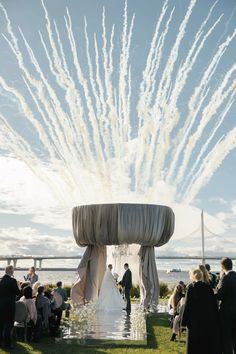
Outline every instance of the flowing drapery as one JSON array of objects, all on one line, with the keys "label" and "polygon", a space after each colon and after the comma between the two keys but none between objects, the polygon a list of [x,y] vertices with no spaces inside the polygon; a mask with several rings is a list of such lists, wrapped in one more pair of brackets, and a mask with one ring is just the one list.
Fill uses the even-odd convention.
[{"label": "flowing drapery", "polygon": [[80,299],[84,301],[96,300],[101,284],[102,278],[105,268],[105,254],[104,247],[107,245],[134,244],[140,244],[141,248],[139,253],[140,259],[140,276],[143,300],[145,307],[156,306],[158,301],[159,285],[156,267],[154,247],[159,247],[168,242],[174,231],[174,214],[171,208],[162,205],[140,204],[101,204],[95,205],[78,206],[73,209],[73,231],[75,239],[78,245],[88,247],[82,259],[78,269],[79,273],[79,279],[72,289],[72,297],[73,301]]},{"label": "flowing drapery", "polygon": [[96,301],[98,295],[105,271],[106,267],[106,246],[89,245],[86,250],[77,269],[78,273],[78,279],[74,284],[71,290],[71,297],[74,304],[84,304],[89,301]]}]

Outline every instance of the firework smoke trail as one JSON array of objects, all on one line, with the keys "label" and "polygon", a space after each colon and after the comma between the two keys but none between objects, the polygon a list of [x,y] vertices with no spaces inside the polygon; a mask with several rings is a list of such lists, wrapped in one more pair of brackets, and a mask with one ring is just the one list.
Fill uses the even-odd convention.
[{"label": "firework smoke trail", "polygon": [[100,68],[99,59],[100,61],[98,46],[97,42],[96,35],[94,35],[95,58],[96,74],[96,80],[98,87],[98,94],[100,98],[101,110],[101,114],[99,118],[99,124],[105,147],[105,152],[107,157],[111,156],[110,155],[110,143],[109,129],[108,118],[106,115],[106,109],[105,94],[103,85],[100,73]]},{"label": "firework smoke trail", "polygon": [[66,28],[67,27],[69,41],[72,53],[73,59],[74,64],[76,69],[77,78],[83,90],[88,111],[88,117],[92,128],[93,144],[95,150],[96,156],[98,160],[101,165],[103,171],[105,170],[104,161],[104,156],[103,151],[101,147],[101,141],[102,139],[100,135],[96,114],[95,114],[91,98],[87,81],[84,76],[81,68],[78,56],[74,35],[72,28],[72,24],[70,14],[67,8]]},{"label": "firework smoke trail", "polygon": [[[47,105],[47,101],[43,104],[48,106],[49,111],[47,111],[49,116],[54,123],[55,131],[57,135],[60,145],[62,149],[64,158],[68,157],[66,153],[69,151],[73,157],[74,152],[71,146],[71,142],[70,142],[66,133],[69,129],[69,124],[65,112],[62,108],[61,104],[52,87],[49,83],[41,69],[37,60],[31,48],[25,38],[21,30],[20,32],[29,55],[31,61],[39,75],[50,97],[51,105]],[[59,116],[62,120],[60,122]]]},{"label": "firework smoke trail", "polygon": [[113,46],[114,34],[114,24],[112,27],[110,38],[110,51],[107,50],[107,40],[105,20],[106,20],[105,13],[105,8],[103,8],[102,25],[102,33],[103,45],[102,49],[104,66],[104,78],[105,78],[104,82],[106,90],[107,109],[106,113],[108,117],[108,121],[110,121],[110,127],[112,136],[112,140],[114,143],[115,152],[114,153],[115,156],[119,156],[120,148],[119,148],[118,132],[115,126],[114,115],[116,119],[118,119],[117,112],[114,106],[112,78],[113,70],[113,52],[114,44]]},{"label": "firework smoke trail", "polygon": [[[64,129],[59,129],[57,122],[57,117],[54,113],[54,107],[50,107],[49,101],[46,97],[43,92],[43,87],[41,82],[33,78],[27,69],[24,64],[23,58],[18,46],[17,40],[12,30],[10,21],[5,10],[1,5],[3,11],[7,21],[7,26],[8,32],[11,38],[12,42],[10,42],[4,35],[4,37],[15,55],[17,59],[19,67],[23,73],[23,80],[29,85],[33,86],[36,91],[37,97],[33,96],[34,101],[40,100],[49,118],[53,118],[53,128],[57,135],[53,135],[49,137],[54,139],[53,140],[57,142],[57,155],[66,162],[66,154],[70,160],[70,156],[66,152],[67,148],[63,140],[64,138],[61,132]],[[50,158],[52,159],[56,156],[54,151],[52,148],[53,145],[47,137],[47,134],[43,126],[35,119],[33,114],[26,102],[23,96],[16,90],[7,86],[5,82],[1,80],[2,87],[7,91],[15,95],[15,96],[20,102],[24,115],[32,124],[39,135],[39,137],[43,144],[47,149],[50,154]],[[57,108],[57,113],[62,113],[61,115],[63,118],[63,113],[60,109],[60,104],[55,96],[53,91],[48,84],[29,46],[24,37],[22,31],[21,33],[24,41],[33,64],[40,75],[42,80],[49,90],[56,102]],[[43,116],[45,125],[49,128],[47,120],[44,114]],[[58,150],[63,150],[63,155],[60,151],[58,154]],[[58,147],[58,142],[61,144]],[[49,130],[51,133],[52,131],[50,128]],[[36,105],[39,107],[39,104]],[[32,90],[30,93],[32,94]]]},{"label": "firework smoke trail", "polygon": [[[145,158],[148,162],[148,173],[144,173],[150,178],[145,183],[152,183],[156,179],[161,179],[161,174],[166,156],[170,147],[170,133],[175,125],[173,117],[169,117],[168,116],[168,111],[167,107],[168,101],[168,92],[171,87],[171,76],[173,72],[174,66],[178,58],[179,49],[188,23],[194,7],[196,0],[192,0],[190,3],[183,20],[180,25],[178,34],[175,42],[172,48],[161,78],[157,91],[154,103],[152,109],[152,114],[157,117],[160,122],[157,129],[155,129],[151,135],[151,139],[148,150],[152,153]],[[168,124],[166,122],[168,117]],[[160,135],[160,130],[162,131]],[[155,169],[152,167],[155,166]]]},{"label": "firework smoke trail", "polygon": [[[130,52],[134,21],[134,15],[129,19],[126,0],[123,17],[123,27],[119,44],[121,48],[118,66],[119,71],[118,84],[114,85],[116,73],[114,69],[114,43],[115,29],[112,25],[110,35],[106,28],[106,16],[104,7],[102,14],[102,35],[98,40],[95,33],[92,42],[88,37],[86,17],[84,21],[85,54],[87,59],[86,70],[81,66],[80,47],[76,41],[68,8],[64,17],[67,38],[76,75],[72,76],[56,21],[52,21],[42,0],[46,27],[46,37],[39,31],[40,40],[51,76],[57,85],[55,89],[50,80],[42,69],[35,53],[21,30],[21,38],[35,72],[34,76],[26,66],[23,55],[18,46],[18,40],[13,31],[6,11],[1,4],[7,23],[7,37],[4,36],[16,58],[24,82],[41,121],[36,119],[29,103],[19,91],[9,85],[0,76],[0,86],[19,103],[23,114],[37,132],[40,142],[48,153],[47,160],[49,165],[80,200],[86,201],[86,188],[85,181],[89,180],[97,202],[130,191],[131,183],[130,171],[134,168],[135,192],[150,201],[155,190],[154,179],[158,181],[164,177],[171,183],[177,174],[176,186],[184,181],[183,176],[190,180],[190,184],[185,194],[185,200],[192,200],[196,194],[207,181],[206,173],[209,162],[216,171],[219,165],[216,161],[217,156],[221,162],[235,146],[234,135],[229,133],[205,156],[206,152],[216,133],[226,117],[234,101],[235,83],[235,66],[228,70],[217,89],[211,90],[211,98],[209,99],[210,88],[209,84],[227,48],[236,35],[236,30],[220,46],[205,71],[189,102],[187,119],[182,128],[174,135],[171,143],[172,134],[181,117],[178,103],[194,65],[207,40],[221,20],[221,16],[206,30],[217,0],[213,5],[195,35],[191,46],[181,64],[176,68],[180,57],[179,53],[196,1],[191,0],[180,24],[178,32],[158,84],[157,79],[163,59],[163,55],[175,8],[168,8],[169,0],[165,1],[155,28],[142,78],[137,105],[138,120],[137,125],[138,129],[131,124],[131,65]],[[44,170],[43,161],[34,153],[26,155],[31,146],[23,143],[24,139],[7,122],[5,118],[0,116],[4,132],[9,131],[9,146],[15,155],[29,165],[34,161],[33,171],[37,175],[42,175]],[[200,154],[187,175],[186,170],[194,149],[211,121],[220,110],[222,112],[207,140],[200,149]],[[194,132],[192,129],[200,112],[203,112],[199,127]],[[172,156],[166,177],[162,172],[168,161],[168,153]],[[50,173],[44,182],[53,189]],[[184,153],[181,168],[177,169],[183,149]],[[63,94],[63,104],[59,98],[58,88]],[[202,174],[198,173],[191,179],[199,165]],[[132,156],[132,143],[136,143],[135,151]],[[126,157],[127,147],[130,153]],[[174,147],[179,145],[175,153]],[[231,141],[226,143],[226,137]],[[184,150],[186,140],[188,144]],[[64,192],[59,190],[60,196]]]},{"label": "firework smoke trail", "polygon": [[[54,91],[46,79],[32,51],[24,37],[23,33],[21,32],[22,37],[30,56],[30,58],[36,70],[39,74],[48,91],[50,96],[53,103],[53,110],[49,111],[51,118],[53,115],[55,124],[56,130],[59,140],[59,142],[62,148],[62,152],[61,157],[63,162],[66,166],[66,170],[61,168],[58,171],[63,180],[70,185],[76,187],[76,181],[74,178],[74,173],[72,167],[77,160],[77,157],[73,148],[72,142],[70,140],[70,136],[71,128],[70,130],[69,120],[67,120],[64,112],[61,107],[61,105]],[[57,122],[59,122],[59,117],[64,121],[62,122],[68,124],[61,125],[62,128],[64,125],[64,130],[59,128],[61,127]],[[63,144],[63,139],[67,143]],[[83,185],[80,185],[81,190]]]},{"label": "firework smoke trail", "polygon": [[[123,138],[123,142],[126,142],[130,140],[130,117],[129,86],[130,88],[129,79],[129,54],[132,34],[134,22],[134,14],[131,21],[131,24],[129,30],[128,27],[127,1],[127,0],[126,0],[125,5],[125,9],[123,19],[124,23],[123,24],[123,30],[122,37],[121,41],[122,45],[120,57],[120,66],[119,85],[118,83],[119,89],[119,104],[120,108],[119,113],[120,130],[122,133]],[[126,84],[128,80],[128,85]]]},{"label": "firework smoke trail", "polygon": [[[135,176],[139,176],[141,171],[142,164],[145,160],[149,167],[151,162],[147,157],[149,154],[152,147],[148,148],[147,139],[149,132],[153,132],[154,130],[158,130],[160,121],[159,114],[157,117],[153,117],[153,112],[150,106],[153,98],[153,94],[155,89],[156,79],[155,79],[160,65],[164,43],[172,18],[174,11],[174,7],[172,10],[170,15],[166,22],[165,28],[163,32],[159,35],[160,27],[166,13],[168,0],[167,0],[164,5],[157,23],[156,27],[149,52],[145,69],[143,72],[143,77],[142,81],[140,85],[140,91],[138,104],[137,111],[138,111],[139,123],[138,135],[139,145],[136,159],[135,170]],[[136,190],[138,187],[138,179],[136,179],[135,184]],[[148,170],[148,167],[145,169]]]},{"label": "firework smoke trail", "polygon": [[185,190],[187,184],[188,185],[192,185],[195,179],[195,175],[200,167],[201,167],[201,161],[207,149],[215,135],[217,131],[223,122],[224,120],[231,108],[235,98],[235,90],[234,90],[230,97],[230,98],[217,123],[214,127],[209,137],[202,147],[199,154],[190,171],[186,177],[180,190],[181,195],[181,191]]},{"label": "firework smoke trail", "polygon": [[0,84],[3,89],[4,90],[15,97],[19,103],[21,108],[24,115],[34,127],[38,134],[39,138],[46,148],[50,154],[50,158],[55,158],[56,156],[54,151],[52,148],[51,142],[48,140],[47,136],[45,136],[43,127],[35,118],[23,95],[20,92],[14,88],[9,86],[1,76],[0,79]]},{"label": "firework smoke trail", "polygon": [[[196,88],[194,93],[189,102],[189,107],[190,113],[189,111],[188,117],[186,121],[186,125],[193,120],[192,120],[198,113],[200,109],[199,102],[203,103],[202,99],[206,92],[207,91],[209,82],[215,72],[219,62],[226,50],[231,41],[235,38],[236,34],[236,30],[234,30],[233,34],[226,39],[219,47],[209,66],[208,66],[198,87]],[[181,165],[178,171],[177,180],[178,184],[182,179],[184,174],[185,174],[188,163],[192,153],[191,137],[189,137],[187,145],[184,150],[184,157]],[[186,141],[186,135],[188,135],[191,130],[187,128],[182,139]]]},{"label": "firework smoke trail", "polygon": [[[69,130],[73,133],[72,138],[74,145],[77,149],[77,154],[79,154],[81,160],[83,160],[83,156],[87,156],[87,160],[89,161],[89,157],[91,153],[89,150],[89,144],[81,144],[78,146],[78,139],[75,138],[75,134],[73,134],[75,130],[77,137],[80,136],[80,132],[77,126],[77,116],[81,117],[80,110],[81,112],[81,103],[77,106],[77,102],[81,102],[79,95],[78,94],[75,88],[75,85],[71,77],[66,63],[65,56],[57,27],[54,21],[54,25],[57,36],[59,48],[60,48],[60,55],[59,55],[57,51],[56,46],[52,38],[52,34],[48,33],[49,41],[53,49],[53,53],[54,65],[42,35],[40,31],[39,32],[40,39],[44,49],[47,58],[49,63],[49,67],[57,82],[59,86],[63,88],[66,92],[65,98],[69,108],[72,119],[71,123],[74,128]],[[58,68],[59,63],[62,65],[60,60],[60,56],[61,56],[63,64],[63,69],[60,65]],[[47,24],[47,31],[51,30],[51,26]],[[45,15],[47,21],[49,21],[48,14]],[[55,70],[53,69],[55,65]],[[50,42],[53,41],[53,44]],[[68,119],[70,116],[67,116]]]},{"label": "firework smoke trail", "polygon": [[69,205],[71,204],[65,196],[64,193],[61,193],[60,187],[55,184],[53,179],[48,176],[46,172],[47,172],[45,168],[39,162],[37,155],[32,151],[32,147],[14,130],[12,128],[8,123],[6,118],[0,113],[1,132],[3,133],[1,137],[4,148],[9,148],[18,159],[24,162],[27,167],[31,170],[33,174],[37,176],[42,182],[49,186],[55,197],[64,205]]},{"label": "firework smoke trail", "polygon": [[221,139],[204,159],[198,172],[195,176],[195,180],[189,187],[184,194],[183,199],[185,202],[190,203],[194,199],[197,194],[208,182],[222,163],[225,158],[232,150],[236,148],[236,127],[230,131]]},{"label": "firework smoke trail", "polygon": [[169,25],[168,25],[172,18],[173,13],[174,9],[172,11],[168,21],[165,29],[163,33],[159,34],[161,25],[168,8],[167,5],[169,0],[166,0],[162,8],[161,13],[157,22],[155,31],[152,39],[150,48],[147,59],[146,66],[143,72],[143,79],[140,85],[140,92],[138,106],[138,111],[140,116],[139,123],[140,123],[139,127],[140,129],[143,122],[142,116],[146,114],[147,110],[145,109],[149,106],[155,87],[155,77],[160,64],[163,46],[165,37],[168,31]]},{"label": "firework smoke trail", "polygon": [[[11,38],[12,42],[10,42],[7,37],[3,35],[3,36],[9,45],[15,56],[17,60],[19,67],[22,71],[24,79],[33,86],[40,97],[46,102],[46,98],[43,94],[43,90],[42,83],[31,76],[31,75],[24,64],[23,58],[18,46],[18,42],[12,30],[11,23],[8,16],[6,11],[0,2],[0,7],[3,12],[7,22],[7,30]],[[40,122],[36,120],[32,112],[26,102],[25,98],[20,93],[20,92],[6,84],[3,78],[1,78],[1,84],[4,90],[11,93],[18,99],[23,111],[25,116],[30,122],[36,130],[41,141],[48,151],[50,157],[55,158],[55,153],[53,149],[52,150],[52,145],[49,139],[45,133],[44,127],[40,123]]]},{"label": "firework smoke trail", "polygon": [[[172,77],[174,66],[177,60],[180,47],[182,41],[194,7],[196,3],[196,0],[191,0],[186,13],[185,17],[180,25],[176,40],[172,48],[159,85],[157,91],[153,112],[155,115],[159,113],[160,110],[163,111],[162,116],[160,129],[162,130],[162,134],[155,134],[152,140],[153,150],[152,158],[152,162],[156,167],[155,176],[159,178],[161,177],[161,171],[163,170],[164,162],[171,145],[170,142],[170,134],[173,129],[178,121],[171,110],[168,106],[168,92],[171,87]],[[156,147],[160,146],[160,150]]]},{"label": "firework smoke trail", "polygon": [[[189,74],[193,67],[196,62],[196,60],[201,52],[204,46],[206,41],[222,18],[223,16],[222,14],[210,28],[204,36],[204,29],[208,22],[215,7],[218,2],[218,0],[213,4],[210,10],[207,17],[202,24],[199,30],[195,36],[192,46],[189,51],[185,61],[178,71],[173,90],[170,100],[170,107],[174,106],[177,112],[177,101],[182,90],[183,89]],[[177,141],[178,145],[175,152],[166,178],[170,181],[177,166],[179,159],[180,154],[186,142],[187,134],[185,139],[181,136]],[[188,126],[189,131],[194,123],[197,115],[195,114],[191,122]],[[201,103],[204,101],[202,99]]]},{"label": "firework smoke trail", "polygon": [[87,33],[87,22],[86,18],[84,19],[85,23],[84,31],[86,43],[86,53],[88,62],[89,74],[90,81],[93,94],[96,104],[96,113],[99,118],[98,122],[100,131],[101,131],[101,136],[103,140],[105,148],[104,149],[105,154],[105,158],[109,158],[110,156],[109,137],[109,132],[107,127],[108,125],[106,121],[105,127],[106,125],[105,129],[103,129],[104,121],[105,118],[106,120],[106,105],[104,95],[103,87],[99,72],[99,55],[98,53],[96,40],[95,38],[96,64],[96,81],[98,85],[98,89],[97,91],[96,86],[94,78],[91,58],[89,50],[89,41]]}]

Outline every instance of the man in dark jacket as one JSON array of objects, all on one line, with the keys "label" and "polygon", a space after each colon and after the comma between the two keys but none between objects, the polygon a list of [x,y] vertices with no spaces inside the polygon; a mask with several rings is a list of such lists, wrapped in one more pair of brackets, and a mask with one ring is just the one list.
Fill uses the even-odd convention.
[{"label": "man in dark jacket", "polygon": [[128,263],[125,263],[124,266],[125,272],[122,279],[121,284],[124,289],[125,297],[127,302],[126,309],[128,316],[131,312],[131,305],[130,296],[130,292],[132,285],[132,274],[129,268],[129,267]]},{"label": "man in dark jacket", "polygon": [[223,258],[221,261],[221,269],[224,273],[224,274],[217,288],[217,292],[216,296],[219,301],[220,299],[220,317],[222,340],[222,352],[225,354],[231,354],[236,353],[236,273],[232,270],[233,266],[231,258]]},{"label": "man in dark jacket", "polygon": [[20,292],[19,288],[18,288],[16,280],[12,277],[14,272],[14,269],[12,265],[8,265],[5,270],[5,274],[0,280],[0,343],[4,340],[6,348],[11,348],[11,334],[14,323],[15,311],[15,305],[16,297]]}]

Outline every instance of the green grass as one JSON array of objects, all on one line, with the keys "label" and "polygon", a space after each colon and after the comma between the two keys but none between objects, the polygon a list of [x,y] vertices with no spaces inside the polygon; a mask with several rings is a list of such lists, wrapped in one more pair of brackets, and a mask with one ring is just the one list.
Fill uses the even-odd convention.
[{"label": "green grass", "polygon": [[170,342],[171,331],[169,327],[167,315],[165,314],[153,314],[148,316],[147,321],[147,341],[140,341],[138,342],[125,340],[119,341],[104,340],[87,342],[87,346],[80,345],[76,342],[67,343],[63,341],[55,341],[55,339],[49,338],[43,338],[41,343],[27,343],[19,342],[15,343],[15,349],[10,352],[8,351],[3,351],[0,347],[0,353],[3,354],[9,353],[24,354],[72,354],[76,353],[83,354],[109,353],[120,354],[130,353],[143,354],[185,354],[185,334],[182,336],[180,341],[174,342]]}]

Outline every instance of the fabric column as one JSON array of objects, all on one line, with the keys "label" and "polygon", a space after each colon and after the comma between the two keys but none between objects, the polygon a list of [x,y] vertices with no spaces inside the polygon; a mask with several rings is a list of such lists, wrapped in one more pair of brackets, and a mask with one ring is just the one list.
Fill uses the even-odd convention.
[{"label": "fabric column", "polygon": [[106,246],[90,245],[86,249],[84,254],[78,267],[78,277],[77,281],[73,285],[71,291],[71,298],[73,303],[78,305],[83,304],[89,301],[96,301],[98,296],[103,277],[105,272],[106,266]]},{"label": "fabric column", "polygon": [[150,311],[156,311],[158,303],[159,297],[159,282],[155,258],[155,252],[154,247],[145,246],[141,246],[139,251],[140,263],[140,282],[141,302],[146,309],[150,309]]}]

